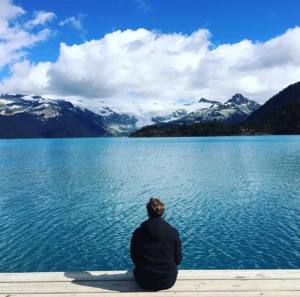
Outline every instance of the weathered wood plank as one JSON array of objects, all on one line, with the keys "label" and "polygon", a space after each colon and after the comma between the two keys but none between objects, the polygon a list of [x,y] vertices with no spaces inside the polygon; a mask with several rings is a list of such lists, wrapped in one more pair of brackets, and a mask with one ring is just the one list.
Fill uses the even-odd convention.
[{"label": "weathered wood plank", "polygon": [[[170,292],[167,291],[163,292],[158,292],[154,293],[152,292],[148,292],[126,293],[122,293],[122,295],[119,293],[77,293],[55,294],[34,294],[34,297],[46,297],[44,296],[53,297],[130,297],[134,296],[141,297],[153,297],[151,296],[160,297],[263,297],[300,297],[300,292],[294,291],[278,291],[280,292],[272,291],[268,291],[246,292]],[[28,295],[22,294],[0,294],[0,297],[28,297]]]},{"label": "weathered wood plank", "polygon": [[[146,292],[138,286],[135,281],[93,281],[79,282],[54,282],[18,283],[1,283],[0,290],[0,294],[13,294],[22,293],[26,294],[59,293],[91,293],[134,292]],[[168,290],[170,292],[226,292],[257,291],[300,291],[300,284],[299,280],[217,280],[180,280],[176,282],[175,286]]]},{"label": "weathered wood plank", "polygon": [[40,281],[57,282],[69,282],[75,280],[89,281],[100,280],[120,280],[118,281],[134,280],[134,277],[132,271],[101,271],[97,272],[93,271],[94,272],[53,272],[31,273],[10,273],[0,274],[0,283],[5,282],[36,282]]},{"label": "weathered wood plank", "polygon": [[[0,283],[5,282],[36,282],[40,281],[59,282],[69,282],[73,280],[81,281],[108,280],[134,280],[132,271],[92,271],[90,272],[56,272],[34,273],[4,273],[0,274]],[[226,280],[235,279],[300,279],[300,270],[179,270],[178,280],[194,280],[199,279],[203,280],[208,279],[222,279]]]}]

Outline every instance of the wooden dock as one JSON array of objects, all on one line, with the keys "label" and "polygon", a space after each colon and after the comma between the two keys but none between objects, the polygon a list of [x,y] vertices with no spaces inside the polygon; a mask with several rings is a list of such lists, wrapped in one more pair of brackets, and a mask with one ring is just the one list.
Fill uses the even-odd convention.
[{"label": "wooden dock", "polygon": [[131,271],[108,271],[86,272],[64,272],[42,273],[4,273],[0,274],[0,297],[40,297],[44,296],[51,297],[105,297],[153,296],[160,297],[176,296],[191,297],[197,296],[210,297],[235,297],[239,296],[243,297],[264,296],[272,297],[283,296],[300,296],[300,270],[180,270],[177,282],[171,289],[163,291],[153,292],[141,289],[135,282]]}]

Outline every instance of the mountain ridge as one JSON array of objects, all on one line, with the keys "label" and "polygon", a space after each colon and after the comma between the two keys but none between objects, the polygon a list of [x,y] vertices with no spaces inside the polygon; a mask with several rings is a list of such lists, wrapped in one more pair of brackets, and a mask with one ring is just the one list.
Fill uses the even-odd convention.
[{"label": "mountain ridge", "polygon": [[252,113],[248,118],[249,121],[261,121],[266,117],[270,115],[274,110],[278,108],[282,105],[294,100],[300,100],[300,82],[297,82],[297,83],[289,85],[289,86],[285,88],[265,102],[265,104],[258,110]]},{"label": "mountain ridge", "polygon": [[229,124],[235,122],[239,122],[245,120],[249,114],[256,110],[260,107],[260,104],[252,100],[250,100],[242,95],[237,93],[230,99],[223,103],[216,101],[212,101],[202,98],[198,102],[213,103],[209,108],[202,109],[188,114],[183,116],[179,119],[173,121],[169,121],[166,125],[170,126],[171,125],[184,124],[182,123],[189,124],[217,120],[225,124]]},{"label": "mountain ridge", "polygon": [[[289,135],[300,134],[300,81],[287,87],[271,98],[262,106],[255,110],[256,106],[246,106],[249,111],[253,110],[246,119],[238,123],[227,123],[216,120],[196,123],[195,122],[189,125],[186,122],[173,125],[159,125],[146,127],[133,133],[130,137],[168,137],[191,136],[202,136],[257,135],[265,135],[269,134],[278,135]],[[236,94],[232,99],[224,103],[224,105],[229,104],[248,105],[241,94]]]},{"label": "mountain ridge", "polygon": [[88,137],[111,136],[113,135],[103,124],[101,116],[95,114],[90,111],[81,109],[76,107],[70,102],[62,100],[51,100],[42,98],[38,96],[32,101],[23,99],[24,95],[13,95],[0,96],[0,138],[51,138],[74,137]]},{"label": "mountain ridge", "polygon": [[223,103],[202,98],[197,102],[193,102],[189,104],[179,105],[174,104],[170,105],[155,103],[151,105],[144,106],[140,103],[136,103],[133,109],[122,109],[122,106],[110,106],[103,102],[101,106],[88,108],[82,104],[78,105],[71,102],[59,99],[47,99],[40,96],[31,96],[19,94],[2,94],[0,97],[0,120],[1,124],[0,131],[0,138],[38,138],[61,137],[96,137],[127,136],[139,128],[152,123],[171,125],[179,121],[185,121],[188,117],[192,122],[196,121],[195,116],[202,114],[206,114],[206,121],[207,117],[216,118],[223,117],[224,120],[236,121],[242,120],[249,111],[245,106],[251,101],[245,98],[246,102]]},{"label": "mountain ridge", "polygon": [[254,112],[248,117],[247,121],[250,123],[256,123],[268,132],[268,133],[277,135],[282,134],[300,134],[300,82],[290,85],[272,97],[258,110]]}]

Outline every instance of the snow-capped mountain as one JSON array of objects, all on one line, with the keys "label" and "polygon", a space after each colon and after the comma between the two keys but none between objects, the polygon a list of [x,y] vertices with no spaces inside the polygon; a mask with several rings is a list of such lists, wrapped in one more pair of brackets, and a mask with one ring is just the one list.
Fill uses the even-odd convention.
[{"label": "snow-capped mountain", "polygon": [[250,100],[246,98],[240,94],[236,94],[230,99],[224,103],[209,100],[202,98],[199,101],[199,103],[203,103],[210,104],[209,107],[194,111],[177,119],[168,122],[167,125],[174,125],[182,123],[190,124],[200,122],[204,122],[208,121],[217,120],[225,124],[242,121],[246,119],[251,113],[259,108],[260,104],[254,101]]},{"label": "snow-capped mountain", "polygon": [[[47,99],[37,96],[16,95],[12,94],[0,95],[0,119],[1,123],[10,123],[10,130],[17,131],[17,129],[22,130],[18,135],[24,133],[26,125],[29,130],[34,131],[35,135],[30,137],[57,137],[112,136],[126,136],[138,129],[148,125],[159,124],[172,125],[180,123],[190,123],[213,120],[216,119],[225,123],[244,120],[250,113],[259,108],[259,104],[244,97],[240,94],[235,95],[225,103],[221,103],[217,101],[212,101],[202,98],[199,101],[186,104],[163,104],[155,102],[150,103],[130,102],[126,102],[126,104],[108,104],[102,101],[94,102],[92,106],[87,105],[82,102],[72,103],[67,101]],[[11,134],[3,131],[0,137]]]},{"label": "snow-capped mountain", "polygon": [[[189,104],[164,104],[156,102],[145,103],[143,102],[126,102],[126,104],[114,104],[114,105],[101,101],[97,102],[93,102],[93,106],[85,105],[79,102],[79,106],[85,107],[90,110],[102,116],[106,117],[107,122],[103,122],[110,127],[111,127],[109,123],[113,114],[116,116],[116,114],[123,119],[126,124],[131,123],[131,129],[135,130],[143,127],[149,125],[151,125],[163,122],[168,122],[180,118],[193,112],[207,108],[212,105],[209,103],[197,102]],[[124,120],[127,118],[127,121]]]},{"label": "snow-capped mountain", "polygon": [[0,96],[0,138],[42,138],[65,137],[86,137],[113,136],[112,132],[103,124],[101,116],[90,111],[75,106],[69,102],[61,100],[51,100],[42,98],[38,96],[11,95],[7,94]]},{"label": "snow-capped mountain", "polygon": [[94,108],[96,107],[82,108],[85,110],[89,110],[101,116],[103,124],[116,136],[126,136],[133,132],[137,129],[136,127],[137,119],[133,116],[129,114],[122,113],[118,113],[116,112],[106,105],[101,106],[103,107]]},{"label": "snow-capped mountain", "polygon": [[202,98],[198,101],[204,103],[216,104],[220,104],[221,103],[217,101],[213,101],[203,98]]},{"label": "snow-capped mountain", "polygon": [[[26,113],[36,116],[39,120],[44,121],[50,118],[60,117],[60,112],[59,102],[54,100],[45,99],[38,96],[33,96],[33,97],[22,95],[18,95],[6,94],[0,96],[0,115],[11,116],[19,114]],[[73,107],[73,105],[69,105],[69,108]]]},{"label": "snow-capped mountain", "polygon": [[246,98],[242,95],[241,94],[237,94],[235,95],[224,104],[232,107],[233,106],[239,109],[248,115],[259,108],[261,105],[258,103],[254,101],[252,101]]}]

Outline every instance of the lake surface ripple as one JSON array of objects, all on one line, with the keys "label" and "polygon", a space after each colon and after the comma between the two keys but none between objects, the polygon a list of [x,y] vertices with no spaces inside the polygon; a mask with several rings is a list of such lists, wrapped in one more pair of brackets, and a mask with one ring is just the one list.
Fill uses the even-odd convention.
[{"label": "lake surface ripple", "polygon": [[167,208],[164,218],[179,230],[183,245],[184,259],[179,269],[277,269],[300,268],[300,136],[262,136],[254,137],[178,138],[130,139],[124,138],[10,140],[0,140],[0,272],[104,270],[124,270],[133,268],[128,251],[132,233],[146,217],[146,203],[150,197],[161,198]]}]

